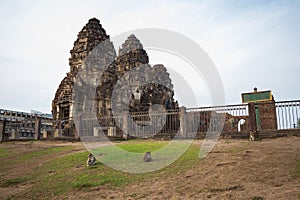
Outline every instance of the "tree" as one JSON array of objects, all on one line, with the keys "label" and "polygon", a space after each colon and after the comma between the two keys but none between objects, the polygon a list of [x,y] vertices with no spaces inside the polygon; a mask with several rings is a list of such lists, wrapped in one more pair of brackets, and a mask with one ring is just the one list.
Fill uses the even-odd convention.
[{"label": "tree", "polygon": [[297,124],[297,128],[300,128],[300,119],[299,117]]}]

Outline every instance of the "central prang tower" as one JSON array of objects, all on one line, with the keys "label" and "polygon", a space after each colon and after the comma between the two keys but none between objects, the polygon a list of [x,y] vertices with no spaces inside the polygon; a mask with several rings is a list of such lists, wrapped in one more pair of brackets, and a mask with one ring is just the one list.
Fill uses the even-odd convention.
[{"label": "central prang tower", "polygon": [[[63,136],[76,136],[76,129],[73,121],[74,113],[73,114],[74,106],[74,84],[78,79],[77,74],[82,71],[87,72],[82,76],[90,84],[94,84],[95,88],[95,95],[92,100],[94,107],[91,112],[95,111],[98,119],[102,126],[112,126],[116,125],[112,121],[108,122],[101,119],[112,117],[112,112],[119,113],[126,111],[131,113],[136,112],[148,112],[152,104],[159,104],[167,110],[178,108],[178,103],[173,100],[174,93],[172,83],[166,68],[162,65],[155,65],[151,67],[147,53],[140,41],[132,33],[121,46],[117,56],[109,37],[98,19],[92,17],[79,33],[77,39],[74,44],[69,61],[70,70],[60,84],[55,94],[52,104],[52,112],[54,120],[57,120],[57,128],[63,129]],[[109,52],[101,59],[97,58],[97,48],[104,43],[108,45]],[[98,62],[102,59],[100,62],[101,69],[93,66],[94,60]],[[86,109],[83,101],[82,110]],[[110,59],[105,58],[108,55]]]}]

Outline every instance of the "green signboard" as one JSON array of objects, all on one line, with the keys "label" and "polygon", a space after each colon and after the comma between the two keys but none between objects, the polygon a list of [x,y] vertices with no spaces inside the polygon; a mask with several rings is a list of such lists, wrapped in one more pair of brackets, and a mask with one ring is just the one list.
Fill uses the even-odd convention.
[{"label": "green signboard", "polygon": [[264,101],[268,101],[272,100],[272,95],[270,90],[268,91],[262,91],[258,92],[244,93],[242,95],[242,102],[244,103],[255,102]]}]

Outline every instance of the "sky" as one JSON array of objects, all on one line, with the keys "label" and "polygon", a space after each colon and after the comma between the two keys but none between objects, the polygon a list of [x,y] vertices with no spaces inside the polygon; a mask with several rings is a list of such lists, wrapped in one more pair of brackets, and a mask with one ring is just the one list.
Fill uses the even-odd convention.
[{"label": "sky", "polygon": [[[94,0],[80,1],[73,0],[31,1],[12,0],[0,2],[0,67],[1,71],[0,88],[0,108],[29,112],[35,110],[51,113],[51,102],[61,81],[69,70],[68,60],[78,33],[92,16],[98,18],[106,31],[111,37],[131,30],[145,28],[157,28],[171,30],[184,35],[200,45],[213,62],[221,78],[224,89],[226,104],[241,104],[241,93],[252,91],[255,86],[260,90],[272,90],[275,100],[279,101],[300,99],[299,83],[300,67],[300,1],[267,1],[263,0],[243,1],[220,0],[216,1],[179,1],[171,0],[161,1],[157,0],[141,1],[136,0],[124,1],[108,1]],[[185,65],[184,61],[162,52],[149,51],[150,64],[163,63],[172,72],[176,69],[187,69],[187,73],[182,75],[188,81],[193,75]],[[176,89],[180,90],[180,84],[174,80],[175,97],[179,100],[180,104],[188,107],[205,106],[210,104],[208,90],[201,79],[198,84],[193,83],[193,90],[199,91],[200,100],[195,104],[177,93]]]}]

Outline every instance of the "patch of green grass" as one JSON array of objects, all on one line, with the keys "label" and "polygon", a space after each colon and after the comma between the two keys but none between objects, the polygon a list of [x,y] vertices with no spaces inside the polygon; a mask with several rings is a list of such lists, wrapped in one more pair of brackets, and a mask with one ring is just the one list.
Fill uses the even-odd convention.
[{"label": "patch of green grass", "polygon": [[81,152],[73,154],[64,156],[48,162],[36,170],[32,175],[32,183],[38,186],[32,188],[30,193],[23,194],[26,199],[30,199],[34,196],[45,197],[50,199],[56,196],[62,195],[67,193],[75,189],[87,189],[101,185],[105,185],[117,187],[125,184],[131,181],[129,174],[125,174],[121,172],[111,169],[102,164],[98,163],[92,167],[86,167],[85,164],[87,156],[89,152]]},{"label": "patch of green grass", "polygon": [[19,178],[10,179],[5,181],[2,185],[2,187],[8,187],[14,185],[20,184],[25,182],[29,180],[28,179],[27,177],[17,177]]},{"label": "patch of green grass", "polygon": [[117,146],[126,151],[135,153],[139,153],[152,152],[160,149],[167,145],[167,143],[162,141],[152,141],[150,142],[133,143],[123,144],[118,144]]},{"label": "patch of green grass", "polygon": [[[86,160],[89,152],[79,152],[58,157],[45,163],[41,166],[27,174],[27,183],[32,185],[30,192],[19,193],[15,198],[21,197],[27,199],[32,199],[38,197],[42,199],[48,199],[60,197],[65,198],[68,193],[77,190],[93,190],[94,187],[101,186],[112,188],[122,188],[129,184],[142,182],[148,179],[157,178],[161,179],[167,177],[177,174],[189,169],[201,161],[198,157],[199,151],[199,146],[191,145],[183,155],[174,162],[166,167],[156,171],[137,174],[127,173],[110,168],[98,161],[96,165],[92,167],[86,167]],[[150,141],[133,141],[135,142],[118,143],[125,150],[136,152],[143,152],[150,151],[154,153],[155,150],[159,149],[168,144],[168,142],[164,141],[158,142],[154,141],[152,145]],[[45,156],[49,154],[62,151],[62,149],[55,147],[45,150],[33,152],[25,157],[27,159],[33,159],[40,156]],[[171,149],[169,153],[175,150],[181,144],[176,144]],[[101,155],[100,160],[103,158]]]},{"label": "patch of green grass", "polygon": [[177,174],[184,171],[189,169],[193,166],[201,161],[198,156],[199,156],[199,153],[200,147],[193,145],[191,145],[187,151],[179,158],[173,163],[164,169],[161,170],[162,172],[168,174],[166,175]]},{"label": "patch of green grass", "polygon": [[108,184],[112,186],[120,186],[128,182],[127,178],[124,176],[118,176],[120,177],[103,174],[97,174],[97,175],[86,173],[88,174],[79,174],[76,178],[76,180],[72,182],[72,186],[76,188],[85,188]]},{"label": "patch of green grass", "polygon": [[[86,159],[88,152],[81,152],[73,154],[66,155],[47,162],[45,163],[30,174],[27,175],[31,177],[29,182],[34,185],[28,193],[22,194],[22,198],[29,199],[36,198],[37,196],[41,199],[50,199],[54,197],[54,196],[58,196],[66,193],[72,189],[71,185],[72,181],[76,180],[76,174],[86,167],[76,168],[77,167],[83,165]],[[54,152],[57,150],[49,150]]]},{"label": "patch of green grass", "polygon": [[19,158],[19,161],[26,161],[40,157],[49,155],[54,153],[58,153],[68,149],[71,147],[68,146],[62,146],[58,147],[52,147],[45,149],[40,150],[29,153],[24,155]]},{"label": "patch of green grass", "polygon": [[0,157],[4,157],[10,155],[9,151],[5,148],[0,148]]},{"label": "patch of green grass", "polygon": [[81,165],[85,164],[88,153],[89,152],[81,152],[77,153],[71,154],[56,158],[55,160],[47,162],[40,168],[35,172],[38,173],[43,173],[51,171],[56,172],[54,173],[58,174],[61,172],[66,172],[65,174],[69,173],[71,169],[75,169]]},{"label": "patch of green grass", "polygon": [[[106,146],[101,147],[97,149],[92,150],[92,153],[97,156],[100,156],[101,161],[107,165],[117,169],[122,169],[122,171],[137,173],[147,172],[156,170],[167,166],[180,157],[189,148],[190,144],[185,141],[171,141],[173,142],[165,141],[155,141],[152,143],[148,141],[144,142],[140,141],[135,143],[128,143],[116,145]],[[144,153],[150,150],[154,162],[149,163],[143,162]],[[195,151],[195,158],[197,161],[197,151]]]}]

